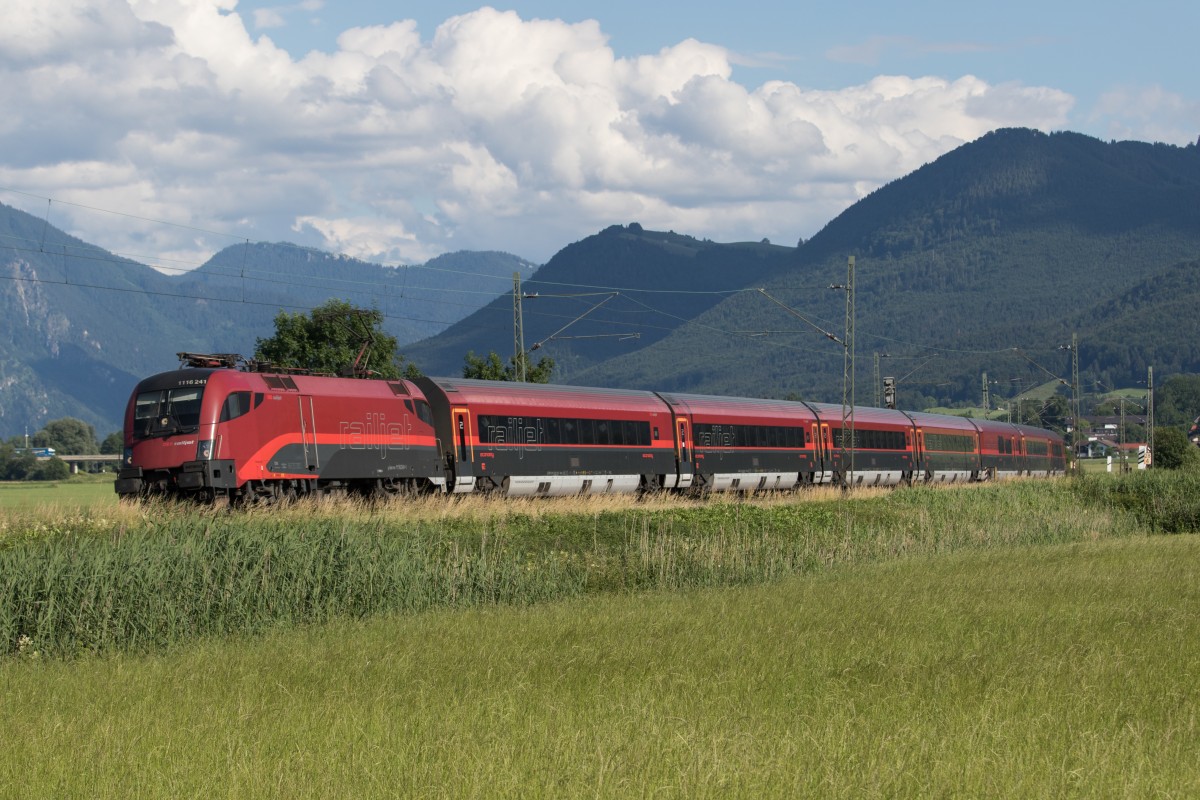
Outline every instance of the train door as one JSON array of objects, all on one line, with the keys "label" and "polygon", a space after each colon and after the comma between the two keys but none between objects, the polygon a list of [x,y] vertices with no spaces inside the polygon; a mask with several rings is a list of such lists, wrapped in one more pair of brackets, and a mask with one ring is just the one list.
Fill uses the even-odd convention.
[{"label": "train door", "polygon": [[932,479],[932,470],[928,462],[928,457],[926,452],[923,429],[916,428],[913,438],[913,472],[914,478],[920,476],[925,479]]},{"label": "train door", "polygon": [[[465,408],[453,408],[455,447],[455,459],[457,463],[468,465],[472,462],[473,448],[470,441],[472,435],[470,411]],[[469,472],[469,465],[465,471]]]},{"label": "train door", "polygon": [[814,421],[810,426],[809,437],[814,452],[813,475],[813,482],[818,484],[824,482],[823,472],[824,454],[824,449],[821,440],[818,424]]},{"label": "train door", "polygon": [[827,483],[832,482],[835,469],[835,461],[831,438],[830,427],[829,423],[821,422],[819,426],[818,450],[820,458],[820,483]]},{"label": "train door", "polygon": [[298,403],[300,437],[303,450],[304,462],[310,472],[318,472],[320,467],[319,451],[317,445],[315,414],[312,396],[301,395],[297,397]]},{"label": "train door", "polygon": [[676,485],[680,488],[687,488],[692,485],[694,474],[694,443],[691,438],[690,420],[684,416],[676,416],[674,422],[674,431],[678,481]]},{"label": "train door", "polygon": [[474,452],[472,439],[473,433],[471,414],[469,409],[465,407],[453,407],[451,413],[452,417],[454,444],[454,462],[453,466],[454,476],[453,492],[460,493],[473,491],[476,479],[472,467]]}]

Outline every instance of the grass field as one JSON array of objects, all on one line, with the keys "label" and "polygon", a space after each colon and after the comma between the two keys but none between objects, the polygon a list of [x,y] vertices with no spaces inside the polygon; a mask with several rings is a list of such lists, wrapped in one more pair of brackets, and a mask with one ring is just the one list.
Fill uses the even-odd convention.
[{"label": "grass field", "polygon": [[98,506],[117,506],[117,500],[113,486],[114,474],[91,476],[76,476],[66,481],[44,482],[0,482],[0,511],[58,507],[80,508]]},{"label": "grass field", "polygon": [[559,502],[440,498],[381,506],[323,503],[244,513],[151,505],[21,505],[0,509],[0,797],[577,797],[1199,796],[1200,775],[1200,477],[1181,472],[949,488],[784,495],[755,500],[577,499]]},{"label": "grass field", "polygon": [[704,502],[662,497],[642,502],[610,497],[543,501],[438,497],[377,507],[330,502],[242,513],[163,505],[96,507],[52,513],[39,509],[0,514],[0,652],[13,653],[23,638],[45,655],[68,658],[117,651],[145,651],[175,646],[192,639],[399,612],[414,613],[438,608],[533,604],[577,596],[651,589],[681,589],[760,583],[843,565],[973,549],[1073,542],[1128,535],[1162,524],[1186,529],[1200,503],[1191,484],[1130,480],[1137,493],[1080,495],[1087,482],[1032,480],[955,489],[921,487],[842,494],[831,490],[761,499],[717,498]]},{"label": "grass field", "polygon": [[1188,797],[1200,794],[1200,541],[1194,536],[1159,537],[969,552],[850,566],[763,586],[596,597],[530,607],[479,609],[336,623],[257,637],[207,640],[164,654],[49,663],[26,656],[0,663],[0,717],[7,745],[0,750],[0,795],[10,797],[703,797]]}]

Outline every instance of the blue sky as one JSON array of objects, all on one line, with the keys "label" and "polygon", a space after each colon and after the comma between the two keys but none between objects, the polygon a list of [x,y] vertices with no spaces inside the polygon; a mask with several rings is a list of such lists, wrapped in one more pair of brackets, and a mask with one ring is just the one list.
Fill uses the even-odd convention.
[{"label": "blue sky", "polygon": [[194,268],[221,246],[249,240],[290,241],[386,263],[416,263],[451,250],[505,250],[537,262],[609,224],[635,222],[721,241],[804,239],[868,192],[998,127],[1018,126],[1185,145],[1200,139],[1200,104],[1193,41],[1200,22],[1198,3],[894,3],[810,4],[748,1],[719,7],[669,2],[512,3],[491,8],[470,3],[222,0],[10,0],[0,38],[0,201],[42,214],[50,200],[54,223],[87,240],[165,268]]},{"label": "blue sky", "polygon": [[[1167,141],[1181,145],[1200,138],[1200,66],[1196,54],[1196,36],[1200,29],[1200,2],[1032,2],[1021,0],[998,5],[954,2],[871,2],[814,4],[776,1],[721,4],[608,0],[601,2],[515,2],[494,6],[517,11],[524,18],[562,19],[567,22],[597,20],[619,58],[652,53],[688,38],[721,45],[741,57],[732,77],[747,86],[780,79],[808,87],[832,90],[865,82],[880,74],[955,78],[970,74],[994,84],[1011,82],[1064,89],[1077,99],[1067,128],[1105,138],[1154,139],[1145,132],[1155,130]],[[422,35],[428,38],[445,19],[478,9],[479,3],[433,2],[378,3],[367,0],[346,0],[313,8],[264,0],[241,1],[237,8],[250,16],[263,10],[277,16],[282,25],[253,26],[297,57],[313,49],[332,50],[341,31],[350,26],[383,25],[402,17],[415,20]],[[1135,119],[1121,118],[1099,104],[1106,94],[1158,90],[1191,103],[1191,115],[1174,123],[1162,112],[1161,122],[1138,128]]]}]

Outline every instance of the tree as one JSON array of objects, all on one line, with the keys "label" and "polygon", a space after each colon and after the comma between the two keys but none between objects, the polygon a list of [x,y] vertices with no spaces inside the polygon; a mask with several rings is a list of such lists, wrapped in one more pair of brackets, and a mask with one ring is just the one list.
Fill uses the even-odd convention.
[{"label": "tree", "polygon": [[[509,365],[503,364],[500,356],[494,351],[490,351],[487,357],[477,357],[473,351],[469,351],[464,358],[463,377],[476,379],[500,381],[514,381],[518,379],[516,365],[519,361],[514,357],[509,359]],[[553,358],[543,357],[533,366],[527,354],[523,353],[520,357],[524,363],[526,382],[548,384],[555,365]]]},{"label": "tree", "polygon": [[21,454],[11,440],[0,445],[0,480],[22,480],[35,462],[33,456],[27,452]]},{"label": "tree", "polygon": [[383,313],[376,309],[361,309],[343,300],[332,299],[307,314],[280,312],[275,319],[276,334],[272,337],[256,340],[255,359],[269,362],[283,368],[349,376],[355,374],[392,379],[420,376],[420,371],[398,353],[397,339],[382,330]]},{"label": "tree", "polygon": [[61,454],[84,455],[96,454],[98,450],[94,427],[80,420],[68,417],[48,422],[43,429],[31,437],[31,444],[36,447],[51,447]]},{"label": "tree", "polygon": [[37,461],[31,473],[27,476],[27,480],[42,481],[64,480],[70,477],[71,471],[70,466],[64,461],[55,457]]},{"label": "tree", "polygon": [[1173,469],[1192,469],[1200,467],[1200,450],[1189,441],[1181,429],[1174,427],[1163,426],[1155,428],[1152,452],[1152,464],[1154,468]]},{"label": "tree", "polygon": [[118,430],[109,434],[100,445],[100,454],[119,455],[123,453],[124,445],[124,437],[123,432]]},{"label": "tree", "polygon": [[1071,409],[1069,399],[1061,394],[1054,394],[1048,398],[1041,412],[1041,416],[1044,426],[1064,433],[1071,423]]},{"label": "tree", "polygon": [[1155,412],[1157,421],[1164,425],[1177,425],[1188,424],[1200,414],[1200,374],[1178,374],[1167,378],[1155,391]]},{"label": "tree", "polygon": [[20,481],[25,480],[60,480],[69,477],[70,469],[66,462],[58,458],[39,459],[30,451],[21,452],[11,443],[0,444],[0,480]]}]

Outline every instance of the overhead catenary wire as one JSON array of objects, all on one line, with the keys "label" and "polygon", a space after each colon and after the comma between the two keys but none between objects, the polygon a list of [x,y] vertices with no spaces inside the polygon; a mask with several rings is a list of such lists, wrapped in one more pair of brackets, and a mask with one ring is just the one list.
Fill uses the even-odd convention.
[{"label": "overhead catenary wire", "polygon": [[[205,300],[211,302],[234,303],[296,311],[310,311],[313,306],[276,301],[270,302],[241,298],[235,299],[200,293],[173,292],[137,287],[121,287],[78,281],[56,281],[38,277],[1,275],[7,280],[47,284],[67,285],[82,288],[168,298]],[[775,331],[761,331],[729,330],[656,308],[622,292],[624,298],[650,312],[718,335],[740,338],[751,338],[783,349],[825,355],[823,350],[762,339],[761,334]],[[395,313],[385,313],[385,318],[399,321],[446,326],[465,323],[462,318],[447,320]],[[296,281],[294,277],[288,280],[260,277],[255,271],[248,271],[247,277],[256,281],[293,286],[299,285],[314,289],[334,288]],[[971,350],[940,347],[934,348],[925,347],[926,351],[978,354],[991,354],[1011,352],[1016,348],[1009,347],[986,350]],[[469,308],[486,313],[491,310],[488,305],[481,306],[431,298],[420,298],[421,302],[444,306]],[[481,290],[462,290],[450,288],[422,287],[409,286],[406,291],[434,291],[442,293],[477,294],[492,294]],[[114,260],[89,254],[74,253],[70,258],[84,260],[109,261]],[[531,316],[547,318],[574,319],[568,315],[531,311]],[[679,327],[650,325],[641,320],[637,325],[671,332]],[[919,348],[921,345],[869,334],[866,335]],[[728,290],[729,294],[760,291],[756,289]],[[20,248],[9,245],[8,250],[37,252],[29,248]],[[608,320],[607,325],[631,324]],[[218,273],[219,277],[237,277],[229,273]],[[479,330],[491,330],[485,326],[471,325]],[[580,296],[601,294],[580,292]],[[818,326],[814,329],[825,333]],[[364,289],[361,293],[372,294]]]},{"label": "overhead catenary wire", "polygon": [[[296,311],[311,311],[311,307],[294,303],[245,300],[243,296],[236,299],[211,295],[178,293],[178,291],[167,291],[138,288],[112,287],[101,284],[75,282],[76,287],[164,297],[222,302],[243,303],[247,305],[289,309]],[[675,319],[725,336],[738,336],[737,332],[728,331],[668,312],[662,311],[632,297],[625,297],[650,312],[664,315],[668,318]],[[299,282],[293,277],[274,279],[261,276],[266,275],[277,275],[286,276],[286,273],[249,271],[246,275],[255,281],[291,285],[301,285],[308,288],[330,288],[318,283]],[[463,319],[449,320],[430,319],[411,315],[385,313],[384,318],[388,319],[447,326],[461,324]],[[103,261],[110,263],[126,263],[107,257],[101,249],[88,247],[81,253],[73,253],[72,258],[88,260]],[[489,306],[477,306],[470,303],[458,303],[444,300],[422,299],[421,302],[432,302],[438,305],[471,308],[484,312],[495,311]],[[51,281],[45,278],[34,278],[22,276],[0,276],[18,281],[66,285],[65,281]],[[419,287],[423,290],[455,292],[473,294],[492,294],[479,290],[464,290],[448,288]],[[574,320],[570,315],[541,312],[533,312],[534,317],[566,319]],[[240,276],[230,272],[218,271],[209,271],[204,274],[210,276],[235,278]],[[672,326],[648,325],[641,321],[636,325],[669,332],[675,330]],[[812,350],[782,343],[773,343],[774,347],[805,351]],[[576,297],[610,294],[592,290],[592,293],[575,293]],[[750,289],[725,290],[723,294],[737,294]],[[631,325],[608,319],[606,324],[617,325]],[[30,251],[31,248],[9,246],[16,251]],[[472,325],[477,330],[491,330],[489,326]],[[329,281],[337,283],[336,279],[319,278],[322,283]],[[348,282],[352,285],[362,285],[362,282]],[[373,294],[372,291],[361,290],[365,294]],[[377,289],[377,284],[369,284],[373,289]],[[627,335],[622,338],[633,338]]]},{"label": "overhead catenary wire", "polygon": [[[133,263],[163,272],[188,273],[202,265],[168,257],[130,256],[64,242],[60,244],[64,267],[64,281],[8,275],[6,279],[75,286],[79,288],[142,294],[149,296],[229,302],[282,309],[312,310],[306,305],[249,300],[245,298],[245,280],[375,296],[379,294],[380,284],[335,277],[312,276],[313,282],[298,281],[292,274],[248,268],[252,244],[267,244],[219,231],[47,197],[1,186],[0,191],[47,201],[40,242],[0,233],[1,238],[27,243],[26,247],[9,244],[11,250],[45,253],[51,207],[55,203],[191,231],[239,242],[243,246],[242,263],[236,273],[212,267],[204,270],[204,276],[237,278],[242,284],[242,297],[238,299],[131,287],[117,287],[77,280],[67,280],[67,258],[115,263]],[[659,309],[638,300],[631,295],[732,296],[754,292],[761,293],[778,304],[784,305],[759,287],[735,287],[715,289],[620,287],[562,281],[530,280],[531,285],[586,290],[578,295],[615,293],[651,312],[719,336],[753,340],[774,347],[825,355],[824,351],[773,340],[771,336],[788,332],[771,330],[753,331],[725,329]],[[444,300],[446,294],[502,296],[503,292],[472,289],[415,286],[408,282],[409,270],[417,269],[507,282],[506,276],[420,264],[361,262],[391,269],[404,269],[400,298],[436,305],[490,311],[490,306]],[[1013,346],[990,349],[975,349],[925,345],[865,330],[858,334],[874,340],[937,353],[964,355],[991,355],[1014,351],[1056,380],[1062,380]],[[474,325],[461,318],[442,320],[422,316],[388,313],[385,308],[385,319],[450,327],[456,324],[480,330],[491,330],[490,326]],[[813,291],[826,286],[792,285],[773,287],[777,291]],[[797,312],[797,317],[835,342],[838,338]],[[638,326],[671,332],[679,326],[657,326],[638,321]],[[532,312],[534,317],[570,319],[569,315]],[[441,297],[415,297],[414,292],[437,292]],[[627,314],[636,312],[608,308],[607,313]],[[296,245],[285,245],[310,252],[312,248]],[[348,256],[315,251],[332,258]],[[384,283],[384,303],[391,289]],[[615,320],[604,320],[604,324],[623,325]]]}]

